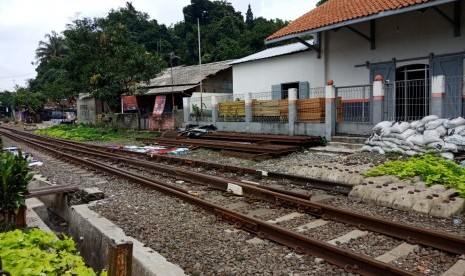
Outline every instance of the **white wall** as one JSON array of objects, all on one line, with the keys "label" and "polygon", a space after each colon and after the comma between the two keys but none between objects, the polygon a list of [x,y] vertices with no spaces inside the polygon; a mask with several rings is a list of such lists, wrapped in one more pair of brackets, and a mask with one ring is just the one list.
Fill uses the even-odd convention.
[{"label": "white wall", "polygon": [[[401,59],[423,57],[427,56],[431,53],[437,55],[465,51],[465,4],[462,4],[461,37],[454,37],[452,25],[431,8],[423,12],[415,11],[378,19],[376,23],[376,50],[370,50],[370,42],[364,39],[346,28],[342,28],[337,31],[328,31],[324,35],[328,36],[323,40],[328,43],[324,45],[327,56],[326,79],[333,79],[336,86],[367,84],[372,82],[369,78],[369,69],[365,67],[354,67],[355,65],[362,64],[368,61],[372,63],[389,61],[393,59]],[[369,35],[369,22],[364,22],[352,26],[365,34]],[[453,4],[437,6],[453,19]],[[417,62],[413,61],[409,63],[424,63],[424,59]]]},{"label": "white wall", "polygon": [[317,59],[315,51],[312,50],[303,52],[265,59],[238,64],[233,65],[233,86],[234,94],[243,94],[249,92],[253,93],[266,92],[270,92],[272,85],[283,83],[306,81],[310,82],[310,87],[319,87],[324,86],[324,74],[323,59]]}]

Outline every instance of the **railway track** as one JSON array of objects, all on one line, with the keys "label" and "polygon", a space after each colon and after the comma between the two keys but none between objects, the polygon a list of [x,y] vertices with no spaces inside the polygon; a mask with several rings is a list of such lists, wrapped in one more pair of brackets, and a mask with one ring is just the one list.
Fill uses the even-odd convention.
[{"label": "railway track", "polygon": [[[360,255],[337,246],[337,237],[329,242],[311,238],[303,233],[309,230],[318,230],[317,226],[313,227],[291,229],[287,229],[278,225],[283,218],[268,221],[257,219],[246,214],[222,207],[232,204],[242,197],[226,196],[222,199],[218,199],[218,195],[231,195],[231,192],[244,196],[251,203],[258,202],[266,202],[276,208],[282,208],[278,213],[284,213],[291,209],[295,210],[293,217],[305,214],[316,219],[313,225],[320,224],[324,225],[327,220],[351,225],[354,229],[351,233],[357,235],[365,235],[372,231],[409,242],[437,248],[455,254],[465,254],[465,240],[462,238],[373,218],[320,204],[313,203],[302,196],[295,194],[272,190],[252,184],[196,172],[191,172],[152,162],[143,162],[137,159],[106,152],[80,145],[66,145],[67,141],[53,147],[50,140],[27,135],[28,137],[20,136],[21,134],[2,130],[2,134],[13,139],[17,139],[72,162],[105,172],[113,174],[139,184],[148,186],[196,205],[235,225],[235,227],[255,234],[262,239],[268,239],[295,249],[299,253],[305,253],[322,258],[328,262],[344,268],[348,272],[366,275],[411,275],[411,273],[370,257]],[[185,181],[176,185],[169,185],[165,182],[152,180],[155,171],[165,176],[169,176]],[[199,189],[192,194],[192,184],[200,185],[208,182],[208,189]],[[207,191],[213,187],[216,191],[212,196],[206,196]],[[204,193],[201,197],[208,198],[216,198],[215,202],[205,200],[199,197],[200,192]],[[95,158],[106,162],[92,160]]]}]

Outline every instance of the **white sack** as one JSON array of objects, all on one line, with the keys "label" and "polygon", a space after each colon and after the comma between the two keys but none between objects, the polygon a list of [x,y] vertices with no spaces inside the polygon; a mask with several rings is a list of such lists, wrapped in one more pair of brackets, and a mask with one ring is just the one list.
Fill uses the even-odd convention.
[{"label": "white sack", "polygon": [[410,123],[410,128],[415,130],[420,124],[420,121],[416,120],[418,121],[414,121]]},{"label": "white sack", "polygon": [[438,119],[436,120],[428,121],[425,125],[425,129],[427,130],[431,130],[435,129],[440,126],[446,121],[449,121],[445,119]]},{"label": "white sack", "polygon": [[414,156],[419,154],[415,151],[411,150],[407,151],[404,153],[409,156]]},{"label": "white sack", "polygon": [[391,128],[391,133],[402,133],[410,127],[410,124],[407,122],[396,122]]},{"label": "white sack", "polygon": [[450,120],[444,122],[444,127],[448,129],[454,128],[460,126],[465,125],[465,119],[461,117],[460,117]]},{"label": "white sack", "polygon": [[428,115],[430,116],[426,116],[420,120],[420,125],[422,126],[426,125],[429,121],[437,120],[438,118],[438,116],[434,115]]},{"label": "white sack", "polygon": [[371,152],[372,148],[372,147],[368,145],[364,145],[361,150],[363,152]]},{"label": "white sack", "polygon": [[412,135],[413,135],[417,132],[415,130],[411,129],[407,129],[403,132],[401,133],[397,133],[393,135],[398,139],[403,140],[405,140]]},{"label": "white sack", "polygon": [[442,140],[440,137],[439,133],[435,130],[425,130],[423,136],[423,143],[426,144],[432,143],[434,142],[438,142]]},{"label": "white sack", "polygon": [[439,135],[441,137],[445,136],[447,133],[447,131],[444,126],[440,125],[442,126],[440,126],[435,129],[434,129]]},{"label": "white sack", "polygon": [[446,137],[444,140],[445,142],[454,144],[456,145],[465,146],[465,137],[458,135],[459,134],[454,134],[454,135]]},{"label": "white sack", "polygon": [[423,147],[425,143],[423,141],[423,135],[419,134],[415,134],[408,137],[406,141],[413,143],[415,145]]},{"label": "white sack", "polygon": [[441,157],[451,160],[455,159],[454,158],[454,154],[450,152],[443,152],[442,154],[441,152]]},{"label": "white sack", "polygon": [[442,141],[437,142],[433,142],[426,145],[425,147],[428,149],[433,149],[442,150],[442,149],[444,145],[444,141],[440,140]]},{"label": "white sack", "polygon": [[456,144],[449,143],[445,142],[442,149],[443,151],[458,152],[458,148]]},{"label": "white sack", "polygon": [[375,132],[379,131],[384,128],[390,128],[393,124],[393,122],[389,121],[383,121],[377,124],[373,127],[373,131]]},{"label": "white sack", "polygon": [[370,150],[373,152],[375,152],[381,154],[385,154],[385,152],[381,147],[377,146],[374,147]]},{"label": "white sack", "polygon": [[413,145],[413,150],[416,151],[420,153],[426,153],[426,151],[424,147],[422,147],[415,145],[414,147]]}]

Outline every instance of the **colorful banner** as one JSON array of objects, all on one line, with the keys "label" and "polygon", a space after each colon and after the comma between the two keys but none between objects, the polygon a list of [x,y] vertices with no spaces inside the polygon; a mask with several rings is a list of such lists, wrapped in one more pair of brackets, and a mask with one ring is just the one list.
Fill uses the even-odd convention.
[{"label": "colorful banner", "polygon": [[137,98],[136,96],[124,96],[122,97],[123,103],[123,111],[133,111],[138,109]]},{"label": "colorful banner", "polygon": [[166,95],[158,95],[160,96],[156,96],[155,101],[154,107],[152,115],[156,117],[160,117],[163,112],[165,107],[166,99]]}]

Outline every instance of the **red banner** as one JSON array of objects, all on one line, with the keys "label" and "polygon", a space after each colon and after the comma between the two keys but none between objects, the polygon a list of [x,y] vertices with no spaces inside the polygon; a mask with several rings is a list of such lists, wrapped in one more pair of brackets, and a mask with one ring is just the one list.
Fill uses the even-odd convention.
[{"label": "red banner", "polygon": [[136,96],[124,96],[122,97],[123,103],[123,111],[133,111],[138,109],[137,99]]},{"label": "red banner", "polygon": [[154,107],[152,115],[155,117],[159,117],[163,113],[166,101],[166,95],[158,95],[160,96],[156,96],[155,101]]}]

